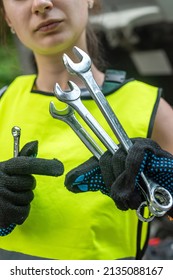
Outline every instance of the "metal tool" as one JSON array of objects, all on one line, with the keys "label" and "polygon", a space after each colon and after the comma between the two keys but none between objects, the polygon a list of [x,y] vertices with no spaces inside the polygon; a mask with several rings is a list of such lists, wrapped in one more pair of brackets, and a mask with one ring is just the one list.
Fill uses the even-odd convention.
[{"label": "metal tool", "polygon": [[87,109],[83,104],[80,98],[81,94],[81,92],[78,86],[74,83],[70,81],[69,80],[68,84],[70,88],[70,91],[66,92],[62,90],[58,84],[56,83],[54,91],[55,96],[61,101],[64,102],[74,108],[88,125],[91,129],[97,136],[104,145],[113,153],[117,151],[118,147],[113,141],[110,137],[100,125]]},{"label": "metal tool", "polygon": [[[162,188],[157,184],[153,183],[152,180],[148,181],[144,175],[143,178],[145,180],[145,184],[147,188],[146,192],[142,187],[142,191],[147,202],[147,205],[152,215],[151,216],[150,214],[148,218],[143,217],[142,212],[144,206],[143,202],[137,210],[137,214],[140,220],[145,221],[151,221],[154,217],[155,216],[159,217],[164,215],[171,207],[172,205],[171,203],[169,209],[168,208],[168,203],[170,194],[166,189]],[[72,106],[82,117],[89,125],[92,130],[94,131],[101,141],[104,141],[101,143],[105,144],[105,139],[101,138],[100,137],[101,134],[103,137],[103,129],[99,126],[97,122],[93,117],[88,111],[81,101],[80,98],[80,90],[77,85],[69,81],[69,85],[71,89],[71,91],[66,92],[62,91],[62,90],[58,84],[55,85],[55,96],[61,101]],[[114,144],[112,148],[111,146],[111,150],[108,148],[112,153],[115,153],[115,148],[118,149],[118,146],[113,142]],[[107,142],[107,138],[106,140],[106,147],[110,147],[110,141],[108,146]],[[89,123],[88,121],[89,118]],[[91,150],[89,147],[88,148]],[[171,198],[172,200],[172,195]]]},{"label": "metal tool", "polygon": [[58,110],[55,106],[53,102],[50,102],[50,105],[49,110],[52,117],[60,120],[65,122],[69,125],[82,141],[85,145],[92,153],[98,160],[104,152],[103,151],[95,141],[89,134],[82,126],[75,116],[75,112],[72,107],[68,106],[64,109],[62,110]]},{"label": "metal tool", "polygon": [[92,97],[96,102],[98,106],[103,114],[105,118],[111,127],[113,131],[117,138],[124,147],[127,152],[132,145],[133,145],[130,139],[128,138],[126,133],[117,118],[114,112],[108,103],[104,95],[97,84],[93,77],[91,69],[91,60],[89,56],[83,51],[80,49],[74,46],[73,50],[75,55],[82,60],[78,63],[74,63],[65,53],[63,56],[63,61],[66,68],[71,74],[75,74],[79,76],[83,81],[88,89]]},{"label": "metal tool", "polygon": [[20,148],[20,139],[21,131],[20,127],[16,126],[14,126],[11,131],[14,139],[14,146],[13,155],[14,157],[18,157]]},{"label": "metal tool", "polygon": [[[116,116],[99,87],[95,81],[92,74],[91,69],[91,60],[89,56],[85,52],[78,48],[74,47],[73,51],[80,60],[80,63],[75,63],[65,54],[63,55],[63,59],[66,69],[72,74],[76,74],[82,79],[89,91],[92,97],[96,102],[111,128],[116,136],[120,142],[124,147],[124,149],[128,152],[130,148],[133,144],[127,135]],[[163,216],[172,206],[173,202],[172,197],[166,189],[161,187],[157,184],[150,180],[141,172],[141,177],[145,185],[145,189],[140,185],[142,191],[147,202],[148,207],[151,213],[156,216]],[[139,218],[146,221],[146,218],[142,217],[141,211],[144,206],[144,203],[142,203],[137,211]],[[151,220],[151,217],[147,218]]]}]

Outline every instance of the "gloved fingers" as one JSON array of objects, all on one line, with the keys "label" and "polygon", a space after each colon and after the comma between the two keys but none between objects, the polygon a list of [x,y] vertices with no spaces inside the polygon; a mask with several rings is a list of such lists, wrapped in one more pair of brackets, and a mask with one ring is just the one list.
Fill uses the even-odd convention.
[{"label": "gloved fingers", "polygon": [[165,188],[173,195],[173,155],[162,149],[157,143],[150,139],[137,139],[127,156],[126,163],[126,170],[128,170],[128,165],[129,167],[131,163],[131,168],[134,172],[130,175],[129,173],[130,185],[134,184],[134,181],[139,183],[141,171],[142,173],[143,171],[146,176],[159,185]]},{"label": "gloved fingers", "polygon": [[121,210],[122,211],[126,211],[130,208],[128,208],[128,204],[126,200],[124,199],[123,201],[117,197],[115,196],[114,198],[111,194],[111,197],[113,200],[117,208]]},{"label": "gloved fingers", "polygon": [[[16,224],[20,225],[25,221],[29,214],[30,210],[30,204],[23,206],[18,206],[10,204],[0,209],[0,217],[7,217],[3,220],[4,219],[0,219],[0,227],[7,227],[11,224]],[[6,211],[8,214],[8,216],[5,215]]]},{"label": "gloved fingers", "polygon": [[142,197],[139,192],[140,191],[138,191],[129,195],[129,197],[128,197],[121,195],[117,195],[113,192],[110,197],[112,198],[115,203],[115,204],[117,207],[119,209],[123,211],[130,209],[134,210],[135,209],[137,210],[140,205],[144,199],[142,199]]},{"label": "gloved fingers", "polygon": [[4,173],[0,173],[0,188],[4,186],[8,189],[14,192],[18,192],[28,190],[33,190],[36,186],[36,180],[34,176],[30,175],[10,175],[10,176]]},{"label": "gloved fingers", "polygon": [[91,158],[77,167],[73,169],[66,174],[65,181],[65,185],[67,188],[69,190],[73,192],[80,192],[80,188],[78,188],[78,183],[80,184],[84,179],[84,174],[86,174],[98,167],[98,161],[95,157],[91,157]]},{"label": "gloved fingers", "polygon": [[74,176],[74,178],[75,178],[84,173],[88,172],[93,169],[97,167],[98,167],[98,162],[97,158],[93,156],[93,157],[90,158],[86,161],[78,166],[72,170],[67,174],[67,179],[69,175],[70,176]]},{"label": "gloved fingers", "polygon": [[161,148],[158,143],[149,138],[132,138],[133,146],[129,149],[127,157],[127,161],[129,156],[131,158],[132,155],[136,155],[135,156],[138,162],[140,158],[141,160],[145,153],[151,152],[149,153],[155,155],[158,157],[173,158],[173,155],[166,151]]},{"label": "gloved fingers", "polygon": [[[119,148],[115,153],[114,155],[113,155],[108,151],[103,154],[100,159],[99,164],[101,169],[105,184],[110,187],[117,178],[125,169],[125,165],[127,156],[127,152],[124,149],[120,143]],[[135,175],[132,171],[132,168],[129,168],[131,169],[127,169],[131,172],[131,181],[133,182],[135,179]]]},{"label": "gloved fingers", "polygon": [[1,188],[0,189],[0,201],[3,200],[5,205],[6,202],[6,205],[11,205],[11,207],[15,205],[15,207],[22,206],[27,206],[33,200],[34,196],[33,192],[29,190],[30,191],[13,192],[7,189]]},{"label": "gloved fingers", "polygon": [[[149,150],[149,149],[153,148],[153,152],[156,146],[157,148],[157,144],[150,139],[140,138],[135,138],[135,140],[131,139],[134,144],[130,148],[127,154],[121,144],[119,149],[117,152],[117,156],[115,153],[115,161],[117,158],[117,165],[119,164],[120,168],[122,168],[122,170],[126,170],[126,176],[128,179],[128,183],[131,188],[131,191],[134,190],[136,183],[139,181],[141,172],[146,172],[146,168],[148,164]],[[114,168],[114,172],[116,173],[116,171]],[[123,164],[123,160],[124,162],[124,167]],[[118,173],[117,176],[119,175]]]},{"label": "gloved fingers", "polygon": [[128,201],[127,199],[128,207],[128,208],[134,210],[134,209],[137,210],[140,205],[144,200],[144,198],[141,192],[137,189],[135,189],[129,196]]},{"label": "gloved fingers", "polygon": [[71,191],[75,193],[81,192],[92,191],[100,191],[105,194],[109,194],[110,188],[107,188],[105,185],[98,162],[98,160],[94,157],[93,157],[88,160],[74,169],[69,172],[66,176],[65,181],[65,185],[69,191]]},{"label": "gloved fingers", "polygon": [[126,160],[126,165],[125,167],[127,171],[131,169],[134,172],[131,172],[131,182],[134,182],[134,180],[138,181],[140,176],[140,172],[148,173],[152,180],[153,178],[157,173],[159,175],[158,176],[162,177],[163,181],[167,182],[166,178],[164,181],[164,178],[167,172],[171,175],[168,176],[172,176],[170,173],[173,173],[173,155],[166,151],[162,149],[161,148],[156,142],[151,139],[147,138],[135,138],[130,140],[134,143],[133,146],[129,149]]},{"label": "gloved fingers", "polygon": [[124,171],[117,179],[111,187],[111,193],[110,195],[111,197],[114,201],[116,205],[120,210],[137,209],[143,200],[143,197],[140,191],[136,187],[133,191],[133,186],[130,186],[128,183],[128,177],[126,176],[126,172]]},{"label": "gloved fingers", "polygon": [[17,175],[23,175],[32,174],[43,175],[54,176],[58,176],[62,175],[64,171],[64,168],[63,163],[56,159],[49,160],[49,159],[36,158],[32,157],[20,156],[21,157],[13,158],[11,159],[0,163],[0,170],[6,173],[7,174],[12,175],[16,174]]},{"label": "gloved fingers", "polygon": [[127,199],[130,193],[129,186],[124,183],[124,181],[125,171],[121,174],[117,184],[117,180],[112,184],[111,189],[110,196],[113,200],[118,208],[121,210],[128,210],[128,208]]},{"label": "gloved fingers", "polygon": [[125,170],[125,160],[126,162],[127,152],[123,149],[125,148],[119,148],[115,153],[112,158],[112,162],[113,170],[115,178],[116,179],[122,172],[122,170]]},{"label": "gloved fingers", "polygon": [[148,150],[153,152],[154,153],[155,151],[159,152],[157,151],[162,151],[162,150],[158,143],[151,139],[152,138],[146,138],[138,137],[136,138],[131,138],[131,140],[133,144],[133,145],[130,149],[135,145],[137,150],[139,151]]},{"label": "gloved fingers", "polygon": [[112,153],[108,151],[107,151],[100,157],[99,161],[99,165],[103,176],[104,181],[106,186],[110,187],[113,183],[115,179],[114,172],[113,174],[112,157]]},{"label": "gloved fingers", "polygon": [[36,157],[38,152],[38,141],[36,140],[37,141],[32,141],[25,144],[21,150],[19,154],[19,156],[31,156]]}]

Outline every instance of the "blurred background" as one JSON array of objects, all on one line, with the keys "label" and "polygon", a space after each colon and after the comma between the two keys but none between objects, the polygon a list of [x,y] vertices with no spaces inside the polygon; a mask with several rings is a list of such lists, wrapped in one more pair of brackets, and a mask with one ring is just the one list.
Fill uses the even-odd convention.
[{"label": "blurred background", "polygon": [[[102,40],[104,51],[104,55],[107,59],[110,68],[114,68],[118,70],[126,70],[128,78],[135,78],[164,89],[164,97],[170,105],[173,105],[173,0],[101,0],[103,8],[101,14],[92,16],[91,21],[97,34]],[[0,88],[9,84],[17,74],[27,74],[32,73],[33,69],[31,58],[32,54],[18,41],[16,37],[9,32],[7,35],[6,43],[0,45]],[[144,257],[147,259],[173,259],[173,222],[169,221],[167,216],[159,219],[155,219],[151,224],[151,231],[148,249]]]},{"label": "blurred background", "polygon": [[[173,81],[172,77],[173,71],[173,0],[101,0],[102,4],[102,14],[91,17],[91,21],[98,35],[102,39],[105,55],[110,66],[114,68],[127,71],[127,76],[142,80],[148,83],[164,88],[164,98],[173,106]],[[20,73],[28,74],[32,72],[32,64],[30,58],[30,54],[18,41],[13,34],[8,33],[7,39],[7,44],[0,44],[0,89],[4,84],[8,84],[14,77]],[[17,52],[14,46],[15,44],[17,47]]]},{"label": "blurred background", "polygon": [[106,50],[108,56],[108,60],[114,68],[128,71],[128,76],[136,78],[157,86],[164,87],[165,99],[173,106],[173,80],[172,76],[173,58],[173,0],[126,0],[102,0],[103,10],[103,15],[93,17],[92,21],[99,34],[103,39]]}]

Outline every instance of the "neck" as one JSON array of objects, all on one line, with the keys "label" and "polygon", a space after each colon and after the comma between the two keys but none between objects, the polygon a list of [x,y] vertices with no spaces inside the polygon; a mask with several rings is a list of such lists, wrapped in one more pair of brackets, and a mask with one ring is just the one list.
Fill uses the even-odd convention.
[{"label": "neck", "polygon": [[[80,87],[84,87],[84,85],[82,81],[76,76],[78,75],[73,75],[69,74],[64,65],[62,60],[62,56],[63,54],[60,55],[52,56],[43,56],[37,55],[35,56],[37,64],[38,70],[38,76],[36,82],[36,86],[38,90],[49,92],[53,92],[54,87],[56,82],[57,83],[58,83],[62,89],[63,90],[69,89],[68,88],[68,81],[70,80],[74,82]],[[96,81],[99,85],[102,85],[104,78],[104,74],[99,71],[93,64],[92,66],[92,72],[94,77]],[[75,61],[75,58],[73,53],[67,53],[72,60]]]}]

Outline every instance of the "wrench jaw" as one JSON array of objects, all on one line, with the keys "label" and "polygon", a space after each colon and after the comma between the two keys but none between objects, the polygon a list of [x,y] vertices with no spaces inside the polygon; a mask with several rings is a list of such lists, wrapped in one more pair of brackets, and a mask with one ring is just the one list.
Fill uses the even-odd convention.
[{"label": "wrench jaw", "polygon": [[65,53],[63,56],[63,62],[65,66],[69,73],[74,74],[80,75],[78,74],[80,73],[84,73],[90,70],[92,62],[91,61],[90,57],[82,50],[75,46],[73,49],[73,51],[76,56],[80,61],[79,63],[74,63]]},{"label": "wrench jaw", "polygon": [[20,137],[21,130],[18,126],[14,126],[11,131],[14,138],[15,137]]},{"label": "wrench jaw", "polygon": [[63,97],[65,93],[64,93],[58,83],[56,83],[54,89],[54,94],[58,100],[59,99],[61,101],[63,101]]},{"label": "wrench jaw", "polygon": [[74,101],[78,99],[81,95],[81,92],[79,87],[73,82],[72,81],[68,81],[68,86],[69,84],[70,91],[65,92],[65,91],[62,90],[58,83],[55,84],[54,93],[57,98],[58,99],[63,102],[70,101]]},{"label": "wrench jaw", "polygon": [[64,116],[72,116],[74,113],[74,111],[72,107],[68,106],[62,110],[58,110],[55,106],[53,101],[51,101],[49,107],[49,111],[52,117],[58,119],[63,120],[64,118]]},{"label": "wrench jaw", "polygon": [[57,119],[57,112],[55,111],[57,111],[53,102],[54,101],[51,101],[49,107],[49,111],[52,117]]}]

